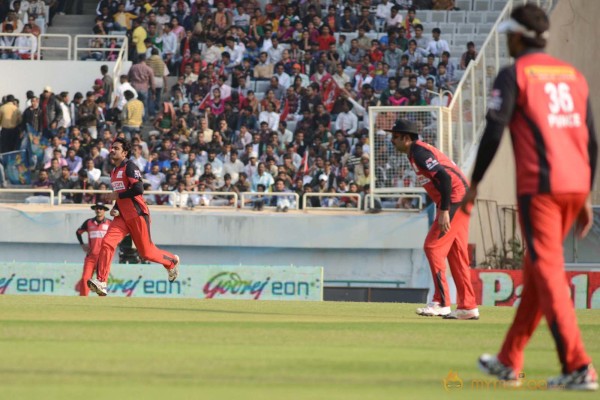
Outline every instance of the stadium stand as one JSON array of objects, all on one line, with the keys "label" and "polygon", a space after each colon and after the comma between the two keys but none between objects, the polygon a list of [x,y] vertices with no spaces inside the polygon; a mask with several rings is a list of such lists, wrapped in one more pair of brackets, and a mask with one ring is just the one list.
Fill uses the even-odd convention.
[{"label": "stadium stand", "polygon": [[[288,1],[193,1],[181,0],[151,4],[102,0],[98,3],[83,1],[79,10],[49,9],[44,12],[46,26],[39,27],[42,31],[97,35],[88,39],[90,49],[75,56],[93,62],[113,62],[124,40],[113,35],[128,39],[128,58],[136,63],[125,77],[90,76],[90,86],[80,88],[80,99],[57,88],[33,88],[26,104],[18,104],[19,123],[15,127],[3,124],[2,138],[10,137],[11,128],[29,134],[30,144],[1,140],[5,180],[0,169],[0,185],[16,188],[52,188],[57,197],[61,189],[98,189],[106,185],[110,168],[106,155],[115,135],[133,139],[135,160],[152,190],[174,193],[181,187],[190,194],[189,205],[225,204],[217,192],[274,192],[278,180],[284,181],[284,192],[297,193],[300,200],[306,192],[331,193],[332,198],[315,198],[310,207],[353,207],[345,192],[369,193],[369,159],[371,152],[366,121],[369,107],[383,105],[428,105],[439,90],[453,91],[462,76],[461,60],[470,41],[478,48],[484,43],[505,1],[493,0],[456,0],[454,10],[419,9],[417,0],[411,10],[394,6],[394,2],[305,1],[299,5]],[[24,23],[41,16],[33,11],[2,9],[1,58],[28,58],[15,42],[26,37],[7,34],[13,24],[15,34],[34,27]],[[47,196],[6,193],[1,194],[0,201],[48,202]],[[60,197],[61,202],[94,202],[100,194],[69,194]],[[174,196],[150,195],[148,202],[174,205]],[[21,174],[15,177],[15,152],[23,151]],[[1,93],[4,111],[14,108],[10,93]],[[37,157],[31,157],[31,142],[40,140]],[[124,90],[132,90],[140,101],[124,99]],[[40,53],[45,60],[60,56],[50,50]],[[411,77],[421,75],[423,65],[430,70],[414,83]],[[68,166],[67,180],[61,180],[61,166]],[[445,76],[436,73],[441,63],[448,68]],[[440,42],[433,39],[434,27],[441,31]],[[50,177],[42,181],[39,171],[48,170]],[[143,109],[144,119],[137,121],[135,115]],[[399,184],[414,184],[400,179]]]}]

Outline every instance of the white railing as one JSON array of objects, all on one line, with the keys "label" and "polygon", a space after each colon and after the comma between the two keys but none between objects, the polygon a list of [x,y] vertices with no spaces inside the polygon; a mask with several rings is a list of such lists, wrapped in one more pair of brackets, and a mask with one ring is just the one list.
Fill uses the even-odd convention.
[{"label": "white railing", "polygon": [[[178,195],[199,196],[210,196],[210,200],[208,205],[200,205],[192,203],[190,208],[198,207],[207,208],[230,208],[237,209],[238,199],[237,193],[233,192],[191,191],[178,192],[172,191],[144,191],[143,196],[148,200],[147,196],[157,196],[168,197],[168,200],[163,204],[157,204],[147,203],[151,207],[185,208],[189,206],[187,199],[184,205],[177,201]],[[84,189],[61,189],[57,196],[57,205],[61,205],[65,204],[74,205],[88,206],[92,203],[83,202],[77,203],[66,202],[69,195],[78,194],[87,195],[108,194],[113,192],[110,190]],[[215,197],[231,197],[233,201],[227,200],[225,204],[215,205]],[[29,189],[19,189],[25,191]],[[194,197],[190,198],[194,202]]]},{"label": "white railing", "polygon": [[[234,192],[201,191],[184,191],[182,192],[159,192],[162,193],[173,193],[174,197],[172,201],[173,207],[193,209],[231,209],[237,210],[238,202],[238,194]],[[185,203],[181,198],[177,198],[182,195],[187,195]],[[202,204],[201,201],[203,197],[207,200],[207,204]]]},{"label": "white railing", "polygon": [[[105,194],[112,193],[112,190],[83,189],[60,189],[58,193],[57,205],[67,204],[72,205],[79,205],[88,206],[92,203],[67,203],[63,201],[68,199],[66,199],[66,195],[75,194],[84,194],[82,195],[91,194]],[[175,192],[165,192],[158,190],[146,190],[142,196],[150,196],[154,195],[167,196],[169,197],[169,201],[165,204],[148,204],[149,206],[154,207],[175,207],[175,205],[171,198],[174,196]]]},{"label": "white railing", "polygon": [[[388,193],[388,194],[383,193],[375,194],[376,195],[368,194],[365,197],[365,204],[372,204],[371,201],[373,197],[379,201],[382,206],[382,210],[389,211],[412,211],[417,212],[423,209],[424,202],[423,202],[425,190],[421,188],[414,188],[413,192],[417,192],[422,194],[413,193],[415,194]],[[405,199],[410,201],[410,203],[402,204],[401,199]],[[385,199],[396,199],[396,201],[390,202]],[[416,201],[417,205],[413,205],[414,201]]]},{"label": "white railing", "polygon": [[[33,40],[31,46],[22,46],[12,45],[10,46],[0,45],[0,50],[11,49],[16,51],[20,49],[27,49],[31,55],[30,60],[41,60],[44,51],[54,51],[66,53],[65,60],[70,60],[77,61],[79,52],[85,51],[103,53],[102,61],[106,61],[105,58],[106,53],[113,52],[117,53],[115,61],[118,65],[118,69],[119,75],[122,68],[123,61],[127,61],[128,53],[128,41],[126,36],[120,35],[76,35],[74,40],[71,35],[65,34],[41,34],[36,38],[33,34],[13,33],[4,33],[0,32],[0,37],[27,37]],[[97,40],[104,40],[103,47],[79,47],[78,39]],[[44,45],[43,41],[50,39],[65,39],[65,44],[50,46]],[[106,47],[111,38],[117,41],[118,46],[114,48]],[[115,65],[114,73],[117,68]]]},{"label": "white railing", "polygon": [[[37,39],[38,42],[37,47],[37,59],[42,61],[43,51],[58,51],[66,53],[66,60],[71,60],[72,56],[72,36],[67,34],[49,34],[45,33],[39,35]],[[66,39],[66,46],[48,46],[43,44],[44,39]]]},{"label": "white railing", "polygon": [[[21,189],[11,188],[0,188],[0,194],[7,193],[13,193],[28,194],[26,193],[34,194],[39,193],[44,194],[48,194],[47,198],[49,199],[48,205],[54,205],[55,196],[54,195],[54,191],[51,189],[46,189],[38,188],[40,189],[32,188],[25,188]],[[0,199],[0,203],[2,203],[2,199]],[[43,197],[41,196],[35,196],[38,197]],[[47,196],[42,196],[45,197]]]},{"label": "white railing", "polygon": [[[127,37],[124,37],[124,40],[118,54],[115,64],[113,68],[113,73],[112,77],[113,81],[113,88],[117,88],[120,84],[120,77],[122,74],[123,68],[123,64],[128,58],[128,41]],[[109,99],[110,103],[108,106],[111,107],[116,97],[115,91],[113,91],[112,99]]]},{"label": "white railing", "polygon": [[[308,211],[308,209],[315,210],[325,210],[323,211],[332,210],[355,211],[362,211],[362,198],[361,194],[357,193],[303,193],[303,206],[305,211]],[[309,205],[308,199],[312,197],[317,197],[321,198],[326,197],[338,198],[347,197],[356,198],[356,206],[346,207],[331,207],[327,206],[319,207],[313,207]]]},{"label": "white railing", "polygon": [[245,208],[247,204],[253,204],[258,201],[262,201],[264,207],[269,208],[276,208],[273,206],[269,206],[273,196],[274,197],[285,197],[294,198],[293,202],[290,202],[289,209],[293,209],[297,210],[299,206],[299,195],[294,192],[242,192],[240,197],[241,199],[240,208]]},{"label": "white railing", "polygon": [[[57,205],[62,205],[64,200],[66,200],[67,195],[76,194],[80,194],[84,195],[89,194],[93,195],[98,194],[108,194],[113,192],[110,190],[83,189],[60,189],[57,195]],[[89,203],[72,203],[70,202],[67,204],[72,205],[70,204],[88,206],[91,204]]]},{"label": "white railing", "polygon": [[[103,54],[100,61],[106,61],[106,57],[107,53],[113,52],[117,53],[115,57],[115,62],[120,57],[126,59],[128,51],[128,44],[127,37],[123,35],[76,35],[74,41],[74,55],[73,59],[76,60],[80,59],[80,52],[99,53]],[[118,46],[113,48],[109,47],[109,42],[114,39]],[[95,42],[99,44],[102,40],[101,46],[95,47],[89,47],[89,44]],[[86,44],[80,47],[80,40],[87,40]],[[89,59],[93,59],[92,55]]]}]

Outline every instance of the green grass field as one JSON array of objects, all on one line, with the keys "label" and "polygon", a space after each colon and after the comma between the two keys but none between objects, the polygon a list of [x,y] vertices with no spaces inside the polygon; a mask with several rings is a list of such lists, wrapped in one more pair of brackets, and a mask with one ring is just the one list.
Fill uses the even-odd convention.
[{"label": "green grass field", "polygon": [[[535,390],[472,389],[472,379],[488,379],[476,369],[476,357],[483,352],[496,352],[513,314],[512,308],[483,308],[480,321],[445,321],[441,319],[417,317],[414,313],[415,305],[397,304],[270,302],[121,298],[103,298],[0,296],[0,399],[62,399],[85,398],[124,399],[278,399],[426,399],[451,398],[570,399],[597,398],[597,394],[554,392]],[[540,326],[526,353],[526,378],[534,380],[554,375],[560,370],[546,326]],[[584,310],[577,312],[587,347],[595,360],[600,360],[600,310]],[[445,391],[442,382],[450,370],[457,372],[465,388]]]}]

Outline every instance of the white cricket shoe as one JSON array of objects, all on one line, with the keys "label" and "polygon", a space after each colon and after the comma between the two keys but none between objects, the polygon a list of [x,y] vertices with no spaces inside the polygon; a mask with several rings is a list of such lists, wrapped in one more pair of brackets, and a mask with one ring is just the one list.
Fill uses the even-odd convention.
[{"label": "white cricket shoe", "polygon": [[572,372],[568,374],[563,374],[557,377],[551,378],[547,381],[549,389],[580,390],[581,391],[597,391],[599,387],[598,380],[598,376],[594,368],[590,363],[584,367]]},{"label": "white cricket shoe", "polygon": [[107,283],[92,278],[87,281],[87,285],[90,290],[94,292],[100,296],[107,296]]},{"label": "white cricket shoe", "polygon": [[442,318],[446,319],[469,320],[478,320],[479,318],[479,313],[478,308],[468,310],[466,309],[457,309]]},{"label": "white cricket shoe", "polygon": [[168,278],[169,282],[174,282],[177,278],[179,274],[178,265],[179,267],[180,260],[178,255],[175,255],[175,262],[174,267],[168,270]]},{"label": "white cricket shoe", "polygon": [[443,316],[447,315],[451,313],[451,307],[442,307],[436,302],[431,302],[433,303],[428,303],[426,307],[418,308],[416,309],[416,313],[421,316]]},{"label": "white cricket shoe", "polygon": [[513,368],[505,365],[498,360],[497,357],[489,354],[484,354],[479,357],[478,362],[478,366],[481,371],[487,374],[495,376],[501,381],[505,382],[506,386],[520,387],[522,383],[517,377]]}]

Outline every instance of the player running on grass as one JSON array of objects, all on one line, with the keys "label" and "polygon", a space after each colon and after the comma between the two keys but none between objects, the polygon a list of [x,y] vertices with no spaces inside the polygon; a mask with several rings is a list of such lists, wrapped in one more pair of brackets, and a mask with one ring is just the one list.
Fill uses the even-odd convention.
[{"label": "player running on grass", "polygon": [[130,234],[137,248],[141,258],[161,264],[168,270],[168,278],[171,283],[177,278],[178,274],[179,257],[156,247],[151,240],[150,231],[150,217],[148,208],[142,196],[144,191],[141,172],[135,164],[128,159],[131,151],[131,144],[124,139],[116,138],[110,149],[110,158],[115,167],[111,174],[111,184],[114,191],[108,195],[111,200],[117,201],[110,213],[115,218],[111,224],[103,240],[98,262],[97,279],[91,279],[87,281],[89,288],[101,296],[107,296],[107,279],[109,275],[111,264],[116,247],[126,235]]},{"label": "player running on grass", "polygon": [[[446,156],[434,147],[419,140],[419,134],[414,123],[399,118],[391,130],[385,130],[392,133],[392,143],[398,152],[407,154],[410,162],[424,188],[437,206],[436,220],[431,227],[424,244],[424,250],[429,262],[435,287],[433,302],[422,308],[417,308],[417,314],[424,316],[442,316],[447,319],[475,320],[480,318],[471,282],[469,266],[468,246],[469,215],[460,210],[460,202],[469,186],[461,170]],[[457,288],[457,310],[451,311],[451,303],[446,276],[446,258]]]},{"label": "player running on grass", "polygon": [[521,229],[527,245],[523,268],[524,284],[520,302],[512,325],[497,356],[485,354],[480,357],[479,366],[485,372],[516,385],[518,376],[523,367],[524,348],[544,315],[554,339],[562,368],[562,375],[548,380],[548,387],[576,390],[598,390],[597,375],[584,348],[563,266],[563,242],[575,221],[579,237],[584,237],[593,223],[590,194],[596,166],[597,146],[586,80],[580,72],[569,64],[544,53],[549,31],[549,20],[544,11],[535,5],[529,4],[512,10],[511,18],[499,26],[499,33],[506,33],[510,55],[516,59],[514,65],[501,69],[495,81],[487,117],[487,124],[480,145],[472,178],[472,185],[463,202],[463,210],[468,210],[477,195],[477,187],[496,152],[505,127],[509,124],[516,163],[517,191]]}]

